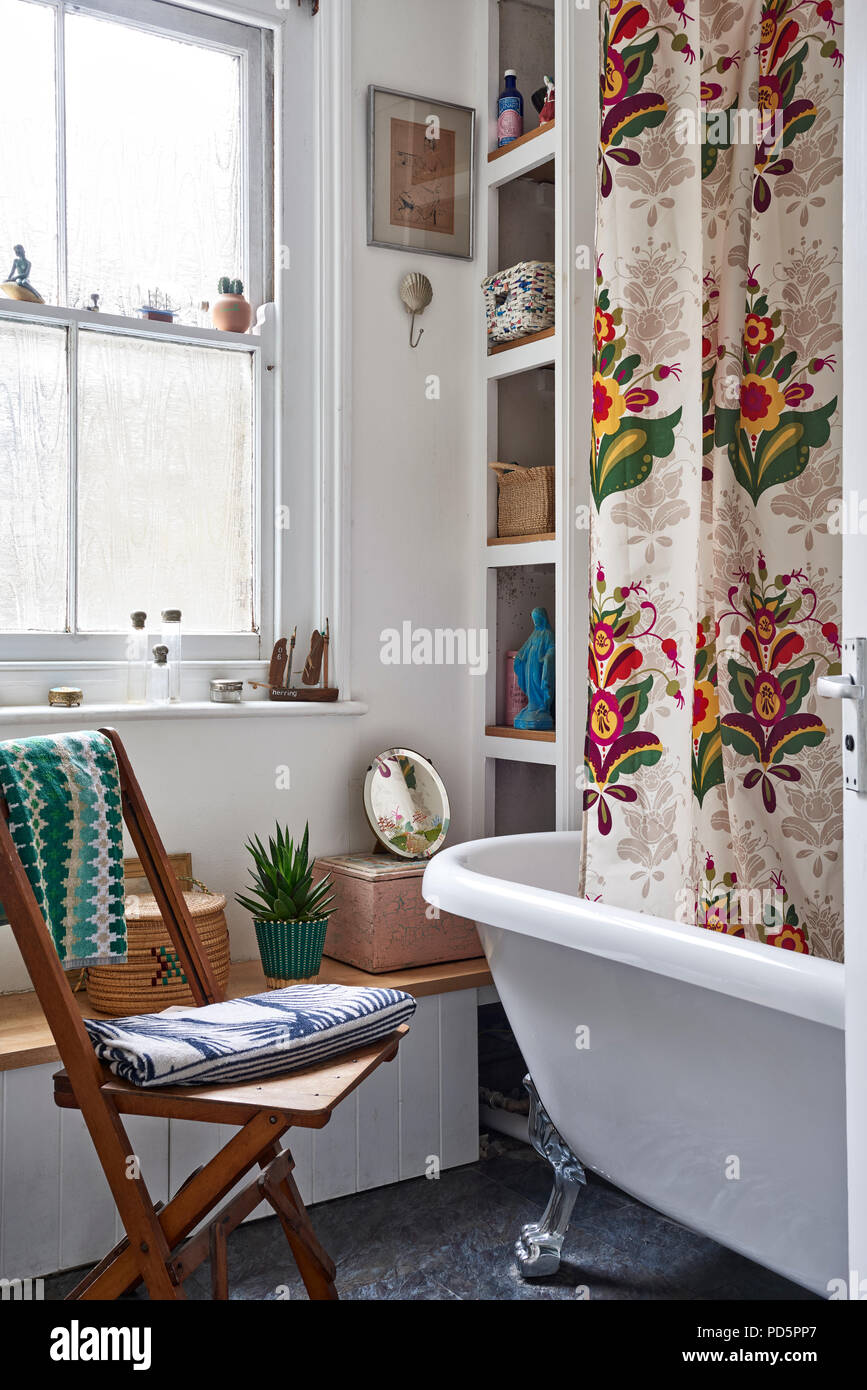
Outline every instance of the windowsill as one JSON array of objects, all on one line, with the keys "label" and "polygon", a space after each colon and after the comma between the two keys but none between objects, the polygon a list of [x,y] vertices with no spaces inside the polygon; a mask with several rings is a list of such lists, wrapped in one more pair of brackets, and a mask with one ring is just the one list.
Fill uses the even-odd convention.
[{"label": "windowsill", "polygon": [[45,705],[24,705],[0,707],[0,725],[23,724],[30,726],[74,723],[81,726],[83,721],[90,725],[112,722],[124,722],[150,720],[215,718],[232,719],[255,717],[289,718],[335,716],[357,716],[367,714],[369,707],[365,702],[355,701],[282,703],[263,700],[245,700],[240,704],[216,704],[209,701],[186,701],[166,706],[134,705],[123,703],[87,703],[71,708],[56,707]]},{"label": "windowsill", "polygon": [[89,330],[189,344],[200,344],[258,352],[262,346],[259,320],[254,321],[247,333],[241,333],[179,322],[167,322],[138,317],[115,315],[103,311],[95,312],[86,309],[2,298],[0,302],[0,318],[39,322],[55,325],[76,324]]}]

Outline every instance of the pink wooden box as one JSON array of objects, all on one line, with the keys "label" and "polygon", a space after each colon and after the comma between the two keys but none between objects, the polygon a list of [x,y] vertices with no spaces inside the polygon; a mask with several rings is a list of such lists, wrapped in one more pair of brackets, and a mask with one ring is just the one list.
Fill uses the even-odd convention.
[{"label": "pink wooden box", "polygon": [[467,919],[442,912],[435,914],[435,909],[422,899],[421,886],[425,862],[400,861],[386,854],[361,853],[318,858],[314,866],[315,881],[332,872],[337,909],[329,920],[324,950],[327,956],[374,974],[437,963],[475,958],[483,954],[475,925]]}]

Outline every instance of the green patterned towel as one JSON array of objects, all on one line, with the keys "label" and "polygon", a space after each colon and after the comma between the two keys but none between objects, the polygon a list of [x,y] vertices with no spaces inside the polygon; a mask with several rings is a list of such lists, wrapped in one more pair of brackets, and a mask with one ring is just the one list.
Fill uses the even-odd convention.
[{"label": "green patterned towel", "polygon": [[122,816],[119,773],[111,741],[98,732],[81,732],[0,742],[0,788],[9,806],[12,837],[63,965],[70,968],[125,961],[127,948],[124,904]]}]

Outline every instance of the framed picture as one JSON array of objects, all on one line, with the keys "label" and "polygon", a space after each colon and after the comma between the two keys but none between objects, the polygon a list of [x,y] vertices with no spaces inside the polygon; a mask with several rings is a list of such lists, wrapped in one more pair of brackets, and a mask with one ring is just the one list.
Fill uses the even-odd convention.
[{"label": "framed picture", "polygon": [[475,114],[474,109],[370,86],[369,91],[368,138],[368,245],[471,260],[474,253]]}]

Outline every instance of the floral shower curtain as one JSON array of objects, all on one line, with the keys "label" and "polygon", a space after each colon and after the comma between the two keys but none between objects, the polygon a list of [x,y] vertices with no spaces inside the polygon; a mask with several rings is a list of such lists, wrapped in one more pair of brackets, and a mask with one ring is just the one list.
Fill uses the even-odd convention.
[{"label": "floral shower curtain", "polygon": [[580,890],[582,894],[793,950],[842,960],[842,787],[836,707],[816,698],[817,677],[840,670],[841,477],[842,0],[601,0],[602,58],[593,398],[590,683]]}]

